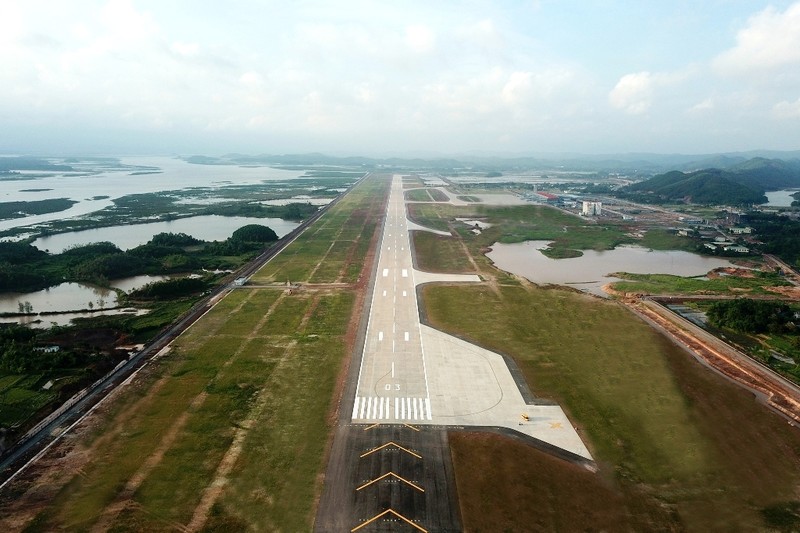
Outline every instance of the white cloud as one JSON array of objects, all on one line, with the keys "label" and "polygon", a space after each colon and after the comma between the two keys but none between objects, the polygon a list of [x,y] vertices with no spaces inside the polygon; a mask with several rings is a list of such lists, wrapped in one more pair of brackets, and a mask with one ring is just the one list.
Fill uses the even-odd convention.
[{"label": "white cloud", "polygon": [[[446,4],[409,0],[400,4],[352,0],[347,10],[322,0],[275,4],[265,19],[259,2],[235,1],[233,7],[201,2],[188,11],[177,3],[152,0],[73,0],[69,2],[0,0],[0,20],[8,24],[0,36],[0,114],[9,133],[18,125],[55,123],[93,125],[96,136],[111,139],[105,128],[166,132],[161,139],[185,139],[199,131],[225,132],[210,142],[245,138],[253,144],[290,137],[309,143],[296,149],[397,145],[398,150],[494,149],[489,144],[500,141],[505,149],[525,149],[545,143],[554,150],[598,149],[598,140],[643,139],[656,144],[670,132],[688,147],[715,125],[715,143],[728,130],[763,133],[797,125],[781,118],[796,117],[800,84],[796,20],[800,2],[788,8],[760,10],[770,0],[759,0],[757,9],[739,6],[734,15],[714,6],[714,29],[730,27],[733,20],[747,20],[732,49],[711,62],[714,55],[699,39],[689,58],[679,45],[674,51],[648,44],[648,38],[631,25],[626,38],[643,45],[635,54],[618,47],[590,8],[566,19],[551,3],[456,2]],[[714,76],[715,72],[731,73],[731,68],[764,64],[773,69],[760,76]],[[0,152],[13,144],[14,136],[0,131]],[[650,120],[625,120],[625,115],[647,115]],[[673,12],[674,8],[659,3],[654,11]],[[678,27],[669,39],[686,39]],[[660,135],[641,135],[647,126]]]},{"label": "white cloud", "polygon": [[697,103],[690,108],[690,112],[699,113],[706,112],[715,109],[715,101],[711,98],[707,98],[702,101]]},{"label": "white cloud", "polygon": [[793,119],[800,118],[800,97],[796,101],[792,102],[786,101],[782,101],[776,104],[773,108],[773,117],[780,119]]},{"label": "white cloud", "polygon": [[521,72],[517,71],[511,73],[501,92],[502,100],[508,104],[514,104],[519,102],[527,96],[531,89],[532,83],[533,73],[529,72]]},{"label": "white cloud", "polygon": [[177,41],[172,43],[170,47],[170,51],[177,55],[185,57],[191,57],[196,56],[198,52],[200,47],[197,43],[191,43],[185,42]]},{"label": "white cloud", "polygon": [[737,45],[716,57],[712,65],[721,73],[746,73],[754,70],[763,71],[795,65],[800,69],[800,2],[796,2],[781,12],[770,6],[749,18],[746,26],[737,33]]},{"label": "white cloud", "polygon": [[410,49],[417,53],[428,53],[434,50],[436,42],[436,38],[435,34],[428,26],[416,24],[414,25],[406,26],[405,37],[405,41]]},{"label": "white cloud", "polygon": [[650,72],[643,71],[622,76],[610,93],[608,97],[611,106],[630,114],[643,114],[652,106],[654,79]]}]

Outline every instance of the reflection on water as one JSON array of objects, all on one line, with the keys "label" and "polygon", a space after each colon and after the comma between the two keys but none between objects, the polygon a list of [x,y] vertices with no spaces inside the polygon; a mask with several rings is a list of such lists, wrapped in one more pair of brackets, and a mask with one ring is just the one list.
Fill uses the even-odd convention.
[{"label": "reflection on water", "polygon": [[34,313],[71,311],[91,308],[96,309],[101,309],[105,307],[115,307],[117,303],[117,296],[114,291],[96,286],[78,283],[63,283],[57,286],[31,293],[6,293],[0,294],[0,313],[20,312],[19,303],[29,302]]},{"label": "reflection on water", "polygon": [[222,241],[230,237],[234,231],[247,224],[258,224],[267,226],[273,229],[280,238],[298,226],[297,223],[278,218],[226,217],[215,215],[208,215],[144,224],[126,225],[57,234],[36,239],[33,244],[41,250],[47,250],[51,253],[59,253],[71,246],[107,241],[116,244],[120,249],[127,250],[148,242],[155,235],[162,232],[175,233],[185,233],[199,239],[209,241]]},{"label": "reflection on water", "polygon": [[[117,295],[115,291],[87,284],[73,283],[63,283],[54,287],[30,293],[10,293],[0,294],[0,313],[20,313],[20,303],[24,308],[26,302],[30,304],[32,313],[40,313],[59,312],[55,315],[41,315],[0,318],[1,323],[17,323],[37,328],[48,328],[54,325],[68,325],[72,319],[80,317],[120,314],[145,314],[149,310],[132,308],[120,309],[108,309],[118,306]],[[111,286],[128,292],[150,283],[169,279],[169,276],[156,276],[142,275],[110,281]],[[64,313],[64,311],[76,311],[90,309],[91,311]]]},{"label": "reflection on water", "polygon": [[147,314],[150,310],[144,309],[124,308],[126,309],[116,309],[96,310],[91,312],[71,313],[62,313],[53,315],[12,317],[0,318],[0,323],[15,323],[37,329],[46,329],[54,326],[68,326],[74,318],[81,318],[123,314],[130,315],[140,315]]},{"label": "reflection on water", "polygon": [[112,280],[108,284],[127,293],[140,288],[150,283],[162,281],[169,279],[169,276],[159,276],[141,275],[122,279]]},{"label": "reflection on water", "polygon": [[733,266],[728,260],[702,256],[682,251],[656,251],[634,246],[625,246],[606,251],[583,250],[583,257],[563,259],[551,259],[542,254],[540,249],[547,247],[550,241],[529,241],[524,243],[512,244],[495,243],[487,255],[498,268],[524,277],[537,284],[552,284],[569,285],[584,291],[603,296],[601,286],[620,279],[606,276],[613,272],[624,272],[646,274],[669,274],[681,276],[700,276],[717,267]]}]

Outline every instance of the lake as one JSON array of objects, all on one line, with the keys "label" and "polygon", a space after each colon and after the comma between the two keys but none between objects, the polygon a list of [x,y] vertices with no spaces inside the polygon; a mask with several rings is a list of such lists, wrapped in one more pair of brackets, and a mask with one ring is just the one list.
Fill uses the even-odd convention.
[{"label": "lake", "polygon": [[169,221],[108,227],[46,236],[33,241],[33,245],[42,250],[46,250],[52,253],[59,253],[71,246],[107,241],[113,243],[123,250],[133,248],[149,241],[155,235],[162,232],[175,233],[185,233],[199,239],[209,241],[221,241],[227,239],[236,229],[249,224],[257,224],[270,226],[280,238],[297,227],[298,223],[276,218],[226,217],[215,215],[206,215]]},{"label": "lake", "polygon": [[87,308],[89,303],[99,309],[103,307],[115,307],[117,303],[117,294],[112,290],[81,283],[63,283],[55,287],[30,293],[0,293],[0,312],[18,312],[18,302],[30,302],[33,312],[58,312],[78,310]]},{"label": "lake", "polygon": [[[151,193],[170,190],[178,190],[193,187],[219,187],[231,185],[249,185],[270,181],[294,179],[304,174],[303,171],[278,169],[269,167],[247,167],[220,165],[201,165],[188,163],[179,159],[167,157],[124,157],[119,159],[122,165],[160,168],[158,173],[131,175],[132,170],[108,170],[88,175],[82,172],[66,172],[31,180],[3,181],[0,193],[0,202],[21,201],[33,201],[57,198],[68,198],[78,202],[69,209],[59,212],[0,221],[0,231],[22,226],[52,221],[91,213],[112,205],[111,199],[131,194]],[[105,199],[91,199],[97,196],[110,196]]]},{"label": "lake", "polygon": [[[0,293],[0,313],[19,312],[19,303],[30,302],[33,313],[50,312],[58,312],[62,314],[53,315],[0,318],[1,323],[17,323],[42,328],[50,327],[54,321],[57,325],[68,325],[73,318],[125,313],[142,314],[148,311],[137,309],[102,309],[117,306],[117,295],[115,291],[83,283],[63,283],[57,286],[42,290],[28,293]],[[150,283],[169,279],[169,276],[157,276],[142,275],[109,281],[111,286],[128,292]],[[79,312],[65,313],[65,311],[76,311],[89,308],[90,301],[94,312]],[[33,320],[42,321],[34,324]]]},{"label": "lake", "polygon": [[606,275],[613,272],[625,272],[647,274],[661,273],[682,276],[700,276],[717,267],[734,266],[728,260],[703,256],[683,251],[657,251],[635,246],[621,246],[609,251],[584,250],[582,257],[563,259],[550,259],[539,250],[547,247],[550,241],[528,241],[523,243],[511,244],[496,243],[492,245],[492,251],[486,254],[499,269],[522,276],[537,284],[554,284],[571,286],[596,295],[606,296],[601,287],[607,283],[620,280]]},{"label": "lake", "polygon": [[796,199],[791,195],[799,191],[795,189],[791,190],[787,190],[771,191],[764,193],[768,200],[767,204],[761,204],[764,205],[774,207],[789,207],[794,200]]}]

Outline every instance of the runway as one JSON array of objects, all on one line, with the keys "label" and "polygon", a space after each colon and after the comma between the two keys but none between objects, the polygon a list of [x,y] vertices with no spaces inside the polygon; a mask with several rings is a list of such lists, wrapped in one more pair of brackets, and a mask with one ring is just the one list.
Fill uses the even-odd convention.
[{"label": "runway", "polygon": [[476,275],[425,273],[414,268],[409,231],[434,231],[407,220],[402,176],[393,176],[375,267],[362,354],[353,388],[343,399],[343,413],[334,441],[314,530],[320,533],[332,531],[415,531],[426,532],[462,530],[458,497],[448,441],[449,431],[489,431],[526,437],[534,447],[592,469],[591,456],[560,406],[535,398],[512,360],[420,323],[417,288],[424,283],[476,283],[482,280]]},{"label": "runway", "polygon": [[407,423],[458,426],[502,427],[522,433],[590,461],[590,454],[561,408],[549,401],[537,401],[518,376],[516,380],[509,367],[511,363],[498,354],[474,345],[420,323],[416,289],[419,284],[439,282],[480,283],[478,275],[436,274],[419,271],[414,268],[409,231],[431,231],[408,220],[401,175],[394,175],[392,182],[380,247],[364,347],[351,417],[353,423]]}]

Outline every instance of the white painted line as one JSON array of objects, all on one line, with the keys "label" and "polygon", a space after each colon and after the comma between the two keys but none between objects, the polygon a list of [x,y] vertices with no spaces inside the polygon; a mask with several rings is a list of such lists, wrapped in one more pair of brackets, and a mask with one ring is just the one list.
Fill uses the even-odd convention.
[{"label": "white painted line", "polygon": [[352,419],[356,419],[358,414],[358,409],[360,401],[360,397],[356,397],[354,402],[354,406],[352,415]]},{"label": "white painted line", "polygon": [[409,341],[410,339],[410,334],[409,332],[405,332],[404,335],[404,339],[405,341]]},{"label": "white painted line", "polygon": [[402,269],[402,277],[408,277],[408,270],[406,269]]},{"label": "white painted line", "polygon": [[391,246],[389,246],[388,245],[387,250],[391,250]]},{"label": "white painted line", "polygon": [[391,364],[391,377],[394,378],[395,376],[395,365],[393,361]]},{"label": "white painted line", "polygon": [[366,413],[366,418],[371,418],[370,414],[371,414],[372,407],[372,403],[373,397],[369,396],[368,399]]},{"label": "white painted line", "polygon": [[382,331],[381,330],[378,334],[378,340],[381,341],[383,340],[383,336],[384,336]]},{"label": "white painted line", "polygon": [[399,402],[400,400],[401,408],[400,419],[405,419],[405,408],[406,406],[403,398],[398,398]]},{"label": "white painted line", "polygon": [[359,417],[361,419],[365,418],[364,417],[364,413],[367,403],[368,402],[364,401],[364,398],[362,398]]},{"label": "white painted line", "polygon": [[385,297],[387,295],[387,291],[385,290],[384,290],[382,295]]},{"label": "white painted line", "polygon": [[432,418],[430,403],[430,399],[426,397],[425,401],[427,413],[427,418],[429,421],[433,419]]},{"label": "white painted line", "polygon": [[411,398],[406,398],[407,407],[408,413],[408,417],[406,418],[410,419],[412,415],[411,402]]},{"label": "white painted line", "polygon": [[399,413],[399,409],[400,405],[399,406],[398,398],[395,398],[395,419],[398,420],[400,419]]},{"label": "white painted line", "polygon": [[401,247],[401,251],[404,251],[404,247]]},{"label": "white painted line", "polygon": [[419,401],[419,419],[424,421],[425,417],[425,411],[424,400],[420,398]]},{"label": "white painted line", "polygon": [[389,270],[388,268],[384,268],[383,271],[383,277],[387,277],[388,275]]},{"label": "white painted line", "polygon": [[381,419],[383,418],[384,406],[384,404],[385,398],[381,397],[380,399],[378,415],[378,418]]},{"label": "white painted line", "polygon": [[402,291],[402,296],[405,297],[407,296],[407,291]]},{"label": "white painted line", "polygon": [[413,403],[412,401],[413,407],[413,419],[416,420],[417,420],[417,398],[413,398]]},{"label": "white painted line", "polygon": [[392,343],[392,351],[394,354],[395,350],[395,341],[393,338]]}]

